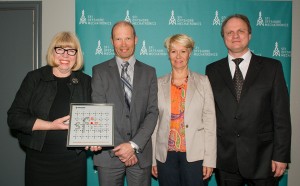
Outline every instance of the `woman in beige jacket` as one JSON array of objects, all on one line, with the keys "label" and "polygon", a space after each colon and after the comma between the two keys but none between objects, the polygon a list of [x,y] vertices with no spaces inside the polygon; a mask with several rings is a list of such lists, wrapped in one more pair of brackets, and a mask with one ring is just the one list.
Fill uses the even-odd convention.
[{"label": "woman in beige jacket", "polygon": [[203,185],[207,185],[207,180],[211,175],[216,164],[216,121],[213,95],[210,83],[207,76],[190,71],[188,67],[188,62],[194,46],[194,41],[188,36],[184,34],[176,34],[166,39],[165,46],[167,48],[172,68],[172,72],[158,79],[158,98],[159,116],[156,128],[152,136],[153,146],[153,163],[152,172],[153,176],[157,177],[160,185],[178,186],[187,185],[194,186]]}]

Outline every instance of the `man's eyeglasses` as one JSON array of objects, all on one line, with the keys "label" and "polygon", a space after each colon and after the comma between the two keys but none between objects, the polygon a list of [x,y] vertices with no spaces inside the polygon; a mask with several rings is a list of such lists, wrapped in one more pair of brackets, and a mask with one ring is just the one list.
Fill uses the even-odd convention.
[{"label": "man's eyeglasses", "polygon": [[65,54],[63,53],[67,52],[67,54],[71,56],[75,56],[77,52],[77,49],[66,49],[59,47],[54,47],[55,52],[58,54]]}]

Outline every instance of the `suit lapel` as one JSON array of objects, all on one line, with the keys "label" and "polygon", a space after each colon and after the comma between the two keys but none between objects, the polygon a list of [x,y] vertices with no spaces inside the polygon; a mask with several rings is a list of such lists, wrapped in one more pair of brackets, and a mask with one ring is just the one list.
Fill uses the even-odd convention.
[{"label": "suit lapel", "polygon": [[111,77],[113,84],[115,87],[115,89],[122,103],[125,104],[124,94],[124,90],[123,90],[120,78],[120,76],[117,64],[115,58],[109,62],[109,64],[110,68],[109,68]]},{"label": "suit lapel", "polygon": [[244,95],[250,87],[252,85],[256,78],[262,67],[261,62],[257,56],[253,54],[252,55],[245,79],[243,86],[243,87],[241,95],[241,99],[243,97],[243,93]]},{"label": "suit lapel", "polygon": [[[131,105],[132,105],[136,104],[136,100],[135,98],[137,94],[138,94],[140,89],[139,87],[141,87],[141,84],[146,83],[141,81],[143,79],[142,77],[144,73],[144,69],[142,63],[140,61],[136,60],[134,67],[134,72],[133,83],[132,87],[133,85],[132,96]],[[131,111],[137,107],[131,107],[130,112],[133,112]],[[143,89],[142,91],[144,91]]]},{"label": "suit lapel", "polygon": [[163,83],[161,84],[162,88],[162,91],[163,95],[158,95],[160,96],[164,96],[164,101],[165,101],[164,105],[166,106],[168,112],[166,113],[171,116],[171,94],[170,89],[171,91],[171,74],[167,75],[169,76],[165,76],[164,80],[163,78]]},{"label": "suit lapel", "polygon": [[220,61],[218,71],[223,78],[223,79],[233,95],[234,95],[235,98],[236,96],[236,94],[232,78],[228,62],[228,57],[224,58]]},{"label": "suit lapel", "polygon": [[192,99],[193,96],[196,89],[196,87],[194,78],[195,78],[191,72],[190,70],[189,72],[189,76],[187,88],[186,97],[185,106],[185,110],[187,110],[187,109],[191,103]]},{"label": "suit lapel", "polygon": [[138,93],[138,88],[136,87],[140,87],[138,85],[139,81],[141,78],[143,71],[141,67],[141,65],[140,65],[138,60],[136,60],[134,67],[134,72],[133,83],[132,88],[133,86],[132,94],[131,105],[135,104],[135,100],[137,99],[134,99],[137,93]]}]

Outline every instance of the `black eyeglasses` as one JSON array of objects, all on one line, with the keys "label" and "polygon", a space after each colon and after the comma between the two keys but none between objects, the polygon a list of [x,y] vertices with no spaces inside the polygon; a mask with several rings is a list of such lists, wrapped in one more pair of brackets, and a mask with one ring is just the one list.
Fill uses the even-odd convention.
[{"label": "black eyeglasses", "polygon": [[54,47],[55,52],[58,54],[65,54],[63,53],[67,52],[67,54],[71,56],[75,56],[77,52],[77,49],[66,49],[59,47]]}]

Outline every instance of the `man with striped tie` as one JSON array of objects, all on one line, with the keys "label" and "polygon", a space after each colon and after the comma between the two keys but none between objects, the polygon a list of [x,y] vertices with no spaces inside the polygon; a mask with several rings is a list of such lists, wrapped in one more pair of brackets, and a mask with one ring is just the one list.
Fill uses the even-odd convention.
[{"label": "man with striped tie", "polygon": [[157,78],[155,69],[137,60],[134,55],[135,47],[138,40],[133,25],[125,21],[119,21],[112,27],[111,40],[115,53],[115,57],[93,67],[92,84],[92,101],[95,103],[114,103],[114,122],[115,126],[114,137],[115,148],[96,147],[94,146],[90,147],[90,151],[97,151],[94,156],[94,164],[98,170],[100,186],[123,185],[125,174],[128,186],[146,186],[151,184],[152,147],[151,142],[151,136],[155,127],[158,115],[157,98]]}]

